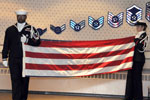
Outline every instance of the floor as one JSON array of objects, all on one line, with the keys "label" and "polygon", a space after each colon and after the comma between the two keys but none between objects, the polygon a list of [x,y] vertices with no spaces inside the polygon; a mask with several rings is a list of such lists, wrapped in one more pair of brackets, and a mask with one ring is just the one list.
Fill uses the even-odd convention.
[{"label": "floor", "polygon": [[[120,100],[122,99],[109,98],[105,98],[91,97],[85,97],[71,96],[67,96],[53,95],[45,95],[33,94],[29,94],[29,96],[28,100]],[[11,93],[0,93],[0,100],[12,100],[11,97]]]}]

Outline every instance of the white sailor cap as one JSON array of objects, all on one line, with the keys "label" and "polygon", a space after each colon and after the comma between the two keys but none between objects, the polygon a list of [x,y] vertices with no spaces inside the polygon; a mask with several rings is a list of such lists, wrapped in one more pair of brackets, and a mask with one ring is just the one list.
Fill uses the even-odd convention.
[{"label": "white sailor cap", "polygon": [[16,15],[27,15],[28,13],[26,10],[22,9],[15,11]]}]

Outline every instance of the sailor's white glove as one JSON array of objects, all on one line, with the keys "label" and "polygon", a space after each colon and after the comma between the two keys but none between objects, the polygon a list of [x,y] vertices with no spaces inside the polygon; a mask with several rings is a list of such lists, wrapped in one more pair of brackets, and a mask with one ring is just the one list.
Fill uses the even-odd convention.
[{"label": "sailor's white glove", "polygon": [[8,67],[8,61],[7,60],[3,60],[3,62],[2,63],[4,67]]},{"label": "sailor's white glove", "polygon": [[27,43],[28,41],[27,37],[24,35],[22,35],[21,40],[22,43]]}]

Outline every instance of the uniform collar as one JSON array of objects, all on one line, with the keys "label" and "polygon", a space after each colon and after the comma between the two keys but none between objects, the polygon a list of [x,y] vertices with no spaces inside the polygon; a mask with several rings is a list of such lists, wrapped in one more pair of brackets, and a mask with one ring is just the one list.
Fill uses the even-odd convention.
[{"label": "uniform collar", "polygon": [[138,34],[146,33],[144,32],[146,31],[142,31],[138,32]]},{"label": "uniform collar", "polygon": [[[29,25],[26,21],[24,27],[29,26]],[[14,26],[17,27],[17,23],[15,23]]]},{"label": "uniform collar", "polygon": [[[25,24],[23,28],[26,28],[24,27],[30,26],[26,21]],[[14,25],[18,30],[17,24],[19,23],[15,23]]]},{"label": "uniform collar", "polygon": [[135,38],[139,38],[144,32],[145,34],[145,31],[142,31],[138,32],[138,33],[135,37]]},{"label": "uniform collar", "polygon": [[25,26],[26,24],[26,22],[22,23],[17,23],[17,26]]}]

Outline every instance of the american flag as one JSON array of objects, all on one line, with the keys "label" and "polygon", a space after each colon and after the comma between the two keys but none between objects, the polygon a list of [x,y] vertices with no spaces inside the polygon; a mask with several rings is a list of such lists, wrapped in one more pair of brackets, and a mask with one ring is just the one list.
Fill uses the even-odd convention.
[{"label": "american flag", "polygon": [[42,40],[40,46],[36,47],[25,44],[23,44],[23,50],[24,54],[23,61],[23,76],[57,76],[61,77],[78,76],[85,76],[99,74],[112,73],[120,71],[127,70],[132,68],[132,63],[135,43],[134,42],[134,37],[132,36],[133,37],[129,37],[118,39],[105,40],[91,41],[60,41]]}]

